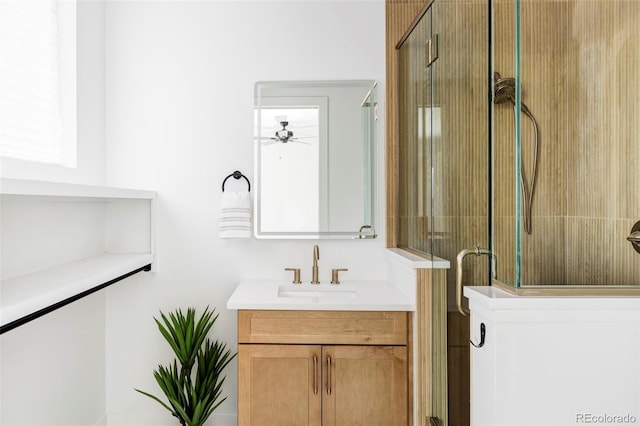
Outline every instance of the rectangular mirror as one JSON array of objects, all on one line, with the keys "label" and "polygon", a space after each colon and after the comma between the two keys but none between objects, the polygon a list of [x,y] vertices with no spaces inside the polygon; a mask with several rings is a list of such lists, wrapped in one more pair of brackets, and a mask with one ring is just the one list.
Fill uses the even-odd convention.
[{"label": "rectangular mirror", "polygon": [[374,157],[377,121],[376,81],[371,80],[347,80],[343,81],[281,81],[261,82],[255,83],[255,178],[256,184],[254,229],[257,238],[340,239],[363,238],[375,238],[375,172]]}]

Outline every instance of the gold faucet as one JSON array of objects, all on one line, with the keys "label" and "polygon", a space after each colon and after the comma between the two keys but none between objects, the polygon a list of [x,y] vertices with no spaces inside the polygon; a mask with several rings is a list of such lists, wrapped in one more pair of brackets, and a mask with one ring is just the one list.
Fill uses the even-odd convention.
[{"label": "gold faucet", "polygon": [[312,277],[311,284],[319,284],[318,273],[319,248],[318,245],[314,245],[313,252],[313,260],[312,273]]}]

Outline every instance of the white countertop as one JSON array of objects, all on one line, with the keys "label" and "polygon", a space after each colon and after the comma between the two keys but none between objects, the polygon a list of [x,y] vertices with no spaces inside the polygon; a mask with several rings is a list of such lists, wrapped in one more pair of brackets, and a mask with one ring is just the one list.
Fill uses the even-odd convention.
[{"label": "white countertop", "polygon": [[387,248],[385,251],[389,260],[396,263],[415,269],[450,269],[450,261],[431,255],[419,256],[403,249],[397,248]]},{"label": "white countertop", "polygon": [[585,296],[581,295],[571,296],[521,296],[513,294],[493,286],[464,286],[464,296],[469,299],[470,307],[474,306],[492,310],[555,310],[559,309],[564,310],[627,310],[640,311],[640,297],[634,296]]},{"label": "white countertop", "polygon": [[240,282],[227,303],[227,309],[287,310],[327,310],[350,311],[415,311],[415,301],[394,287],[386,281],[346,281],[337,285],[333,285],[326,282],[317,285],[313,285],[309,283],[293,284],[277,280],[247,280]]}]

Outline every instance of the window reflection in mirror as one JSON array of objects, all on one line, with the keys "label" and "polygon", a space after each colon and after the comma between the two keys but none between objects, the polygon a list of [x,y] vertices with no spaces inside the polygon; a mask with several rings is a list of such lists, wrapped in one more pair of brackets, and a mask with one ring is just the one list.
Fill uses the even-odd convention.
[{"label": "window reflection in mirror", "polygon": [[376,120],[375,82],[370,80],[347,81],[256,82],[255,117],[255,163],[256,197],[255,233],[258,238],[371,238],[375,235],[374,210],[374,152]]}]

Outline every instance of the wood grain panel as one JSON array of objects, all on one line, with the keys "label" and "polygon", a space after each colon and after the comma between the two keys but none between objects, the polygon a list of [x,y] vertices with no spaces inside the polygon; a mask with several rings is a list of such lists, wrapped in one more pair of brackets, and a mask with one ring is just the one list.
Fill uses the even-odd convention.
[{"label": "wood grain panel", "polygon": [[449,425],[454,426],[470,425],[470,359],[469,346],[467,343],[466,347],[456,346],[450,346],[448,349],[448,361],[449,365],[448,374],[449,385],[448,389],[449,407]]},{"label": "wood grain panel", "polygon": [[321,393],[313,393],[316,370],[314,364],[314,355],[319,361],[321,354],[321,346],[293,345],[247,345],[241,344],[238,348],[238,426],[299,426],[303,425],[314,426],[321,426]]},{"label": "wood grain panel", "polygon": [[609,285],[614,284],[615,251],[601,248],[615,248],[615,221],[607,219],[587,218],[570,218],[567,228],[568,247],[567,284],[572,285]]},{"label": "wood grain panel", "polygon": [[448,312],[447,343],[448,380],[449,416],[449,425],[470,425],[470,348],[469,341],[470,337],[469,324],[469,317],[466,317],[457,312]]},{"label": "wood grain panel", "polygon": [[430,270],[422,269],[418,271],[416,315],[417,319],[417,354],[415,365],[418,381],[415,387],[416,391],[418,426],[427,426],[426,417],[437,417],[443,425],[447,424],[448,411],[447,390],[447,293],[446,270]]},{"label": "wood grain panel", "polygon": [[615,63],[611,62],[611,52],[608,45],[615,33],[615,8],[608,2],[595,1],[591,2],[576,2],[570,13],[571,38],[566,40],[569,47],[568,62],[569,100],[566,104],[572,118],[568,123],[568,145],[573,159],[568,164],[568,216],[600,218],[614,217],[617,197],[617,191],[613,184],[617,179],[617,170],[612,167],[614,159],[617,155],[617,143],[616,126],[609,126],[617,108],[612,104],[611,79],[615,74]]},{"label": "wood grain panel", "polygon": [[360,344],[383,345],[407,345],[407,312],[300,311],[239,310],[238,315],[238,343],[283,343],[306,344]]},{"label": "wood grain panel", "polygon": [[[611,101],[616,107],[616,113],[612,125],[616,128],[619,143],[617,160],[614,165],[618,170],[618,178],[615,186],[621,195],[618,199],[617,208],[617,218],[622,219],[640,220],[640,144],[638,138],[640,134],[640,82],[637,76],[640,69],[640,30],[637,25],[640,20],[640,6],[636,0],[618,2],[615,20],[615,25],[618,31],[613,40],[614,50],[612,55],[616,65],[615,76],[615,98]],[[635,263],[624,263],[624,268],[628,269]],[[636,279],[633,285],[640,285],[640,279]],[[636,277],[640,272],[640,267],[635,269]],[[623,249],[621,257],[627,257],[622,254],[629,252]],[[636,257],[635,264],[639,263]]]},{"label": "wood grain panel", "polygon": [[432,319],[434,314],[433,309],[433,296],[431,290],[432,276],[428,270],[419,270],[417,278],[416,308],[417,322],[417,338],[416,342],[417,350],[417,354],[415,362],[415,367],[417,375],[417,382],[415,387],[417,403],[416,409],[418,422],[416,426],[426,426],[426,417],[432,415],[433,407],[433,392],[432,388],[433,380],[433,372],[431,367],[434,359],[433,352],[433,336]]},{"label": "wood grain panel", "polygon": [[406,380],[407,374],[407,348],[403,346],[386,347],[374,346],[325,346],[323,350],[323,426],[349,426],[353,425],[372,426],[404,426],[408,425]]},{"label": "wood grain panel", "polygon": [[[516,245],[515,232],[515,187],[516,189],[514,146],[515,129],[514,122],[514,108],[508,104],[492,105],[492,142],[494,147],[493,162],[493,178],[494,194],[492,199],[494,212],[492,244],[497,260],[496,279],[501,282],[513,285],[516,281],[515,272],[515,249]],[[491,42],[494,63],[493,71],[498,72],[504,78],[515,76],[514,61],[514,5],[513,1],[494,1],[492,9],[493,36]]]}]

